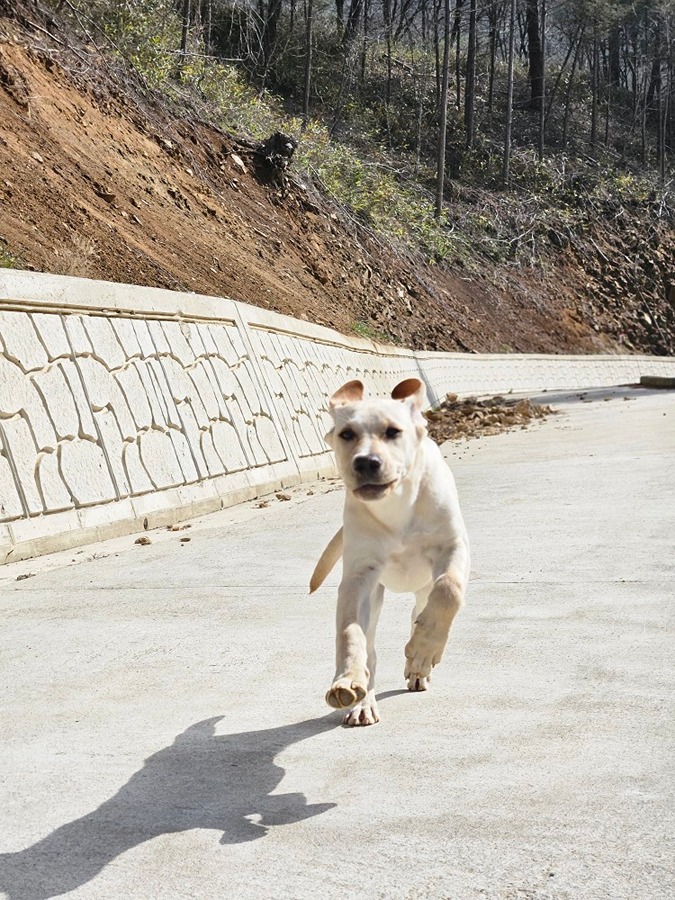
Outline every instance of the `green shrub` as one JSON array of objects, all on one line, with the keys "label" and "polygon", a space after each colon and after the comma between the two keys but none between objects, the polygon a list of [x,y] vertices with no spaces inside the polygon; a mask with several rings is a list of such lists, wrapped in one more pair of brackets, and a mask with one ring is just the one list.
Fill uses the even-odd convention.
[{"label": "green shrub", "polygon": [[111,3],[106,0],[96,0],[92,3],[84,4],[80,1],[73,6],[83,15],[90,16],[119,52],[144,78],[151,87],[158,87],[177,71],[178,59],[176,52],[180,45],[181,21],[175,4],[170,0],[127,0],[123,3]]},{"label": "green shrub", "polygon": [[6,248],[0,246],[0,268],[11,269],[19,267],[19,259]]}]

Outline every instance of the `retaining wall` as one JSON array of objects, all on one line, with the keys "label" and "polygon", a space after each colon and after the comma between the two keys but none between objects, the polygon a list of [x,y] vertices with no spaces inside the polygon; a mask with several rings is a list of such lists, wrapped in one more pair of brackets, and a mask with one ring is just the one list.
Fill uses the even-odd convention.
[{"label": "retaining wall", "polygon": [[323,441],[328,396],[344,381],[361,377],[372,394],[386,394],[402,377],[423,377],[433,404],[450,389],[459,393],[589,387],[637,381],[642,374],[675,375],[675,359],[631,356],[579,357],[418,353],[379,345],[230,300],[58,276],[0,270],[0,562],[12,561],[209,512],[274,489],[334,472],[332,458]]}]

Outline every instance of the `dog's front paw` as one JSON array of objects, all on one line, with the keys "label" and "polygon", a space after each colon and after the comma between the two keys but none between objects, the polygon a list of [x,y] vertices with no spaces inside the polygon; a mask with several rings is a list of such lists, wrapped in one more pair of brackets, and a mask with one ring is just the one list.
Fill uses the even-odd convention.
[{"label": "dog's front paw", "polygon": [[408,690],[419,691],[426,690],[431,679],[431,670],[441,659],[447,640],[436,635],[430,636],[420,627],[416,626],[412,636],[405,648],[406,663],[404,672],[404,676],[408,681]]},{"label": "dog's front paw", "polygon": [[349,677],[345,677],[336,680],[326,694],[326,701],[328,705],[336,709],[346,709],[360,703],[366,697],[367,691],[365,683],[362,683]]},{"label": "dog's front paw", "polygon": [[407,686],[409,691],[417,692],[426,691],[430,684],[432,675],[422,676],[415,672],[408,672],[406,665],[405,677],[407,678]]},{"label": "dog's front paw", "polygon": [[371,725],[379,722],[379,713],[375,697],[374,691],[370,690],[362,701],[356,704],[344,717],[343,724],[350,727]]}]

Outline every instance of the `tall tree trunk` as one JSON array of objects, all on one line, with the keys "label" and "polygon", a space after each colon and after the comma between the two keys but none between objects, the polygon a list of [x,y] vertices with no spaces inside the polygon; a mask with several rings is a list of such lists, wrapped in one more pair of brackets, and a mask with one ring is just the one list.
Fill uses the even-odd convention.
[{"label": "tall tree trunk", "polygon": [[476,44],[477,40],[476,29],[476,0],[470,0],[469,28],[466,73],[465,98],[465,141],[467,149],[472,149],[474,142],[475,85],[476,81]]},{"label": "tall tree trunk", "polygon": [[508,60],[507,93],[506,124],[505,132],[502,179],[504,186],[508,187],[510,179],[510,167],[513,109],[514,58],[515,54],[516,5],[516,0],[510,0]]},{"label": "tall tree trunk", "polygon": [[187,49],[190,22],[191,0],[183,0],[182,5],[182,23],[180,49],[180,56],[182,61],[184,61]]},{"label": "tall tree trunk", "polygon": [[655,64],[658,68],[658,74],[656,82],[657,110],[657,161],[661,185],[665,184],[665,117],[664,113],[666,105],[663,101],[662,55],[662,15],[659,11],[657,14],[655,60]]},{"label": "tall tree trunk", "polygon": [[518,27],[518,36],[517,53],[520,60],[529,60],[529,50],[527,42],[527,18],[523,16],[519,7],[517,5],[516,16],[516,23]]},{"label": "tall tree trunk", "polygon": [[540,162],[544,159],[546,121],[545,108],[545,91],[546,87],[545,78],[546,45],[546,0],[542,0],[541,11],[541,23],[540,46],[541,57],[540,72],[540,78],[538,104],[539,121],[538,138],[538,156]]},{"label": "tall tree trunk", "polygon": [[492,117],[494,98],[494,90],[496,59],[497,43],[497,0],[492,0],[489,10],[489,39],[490,53],[489,72],[488,91],[487,108],[488,116]]},{"label": "tall tree trunk", "polygon": [[344,34],[343,41],[345,45],[351,44],[357,36],[361,18],[363,0],[352,0],[347,18],[347,22]]},{"label": "tall tree trunk", "polygon": [[361,88],[365,83],[367,58],[368,42],[370,15],[370,0],[364,0],[363,19],[363,38],[361,54],[361,67],[360,76]]},{"label": "tall tree trunk", "polygon": [[621,73],[621,27],[617,24],[613,24],[609,29],[607,46],[608,50],[608,83],[611,90],[615,90],[620,87]]},{"label": "tall tree trunk", "polygon": [[211,55],[212,14],[212,0],[204,0],[203,9],[203,38],[205,51],[206,55]]},{"label": "tall tree trunk", "polygon": [[442,80],[439,129],[437,155],[437,173],[436,194],[435,215],[438,220],[442,214],[444,191],[445,165],[447,118],[449,75],[450,41],[450,0],[444,0],[444,47],[442,73]]},{"label": "tall tree trunk", "polygon": [[313,46],[313,0],[307,0],[306,11],[305,44],[304,88],[303,95],[303,108],[302,115],[305,128],[309,121],[309,113],[311,81]]},{"label": "tall tree trunk", "polygon": [[338,34],[338,38],[341,39],[344,31],[344,0],[335,0],[336,4],[336,25]]},{"label": "tall tree trunk", "polygon": [[267,11],[263,34],[263,48],[264,76],[267,77],[276,47],[278,23],[281,15],[282,7],[282,0],[269,0],[267,7]]},{"label": "tall tree trunk", "polygon": [[434,0],[434,47],[435,65],[436,87],[436,110],[440,110],[440,106],[442,93],[442,77],[443,71],[440,46],[440,19],[443,0]]},{"label": "tall tree trunk", "polygon": [[419,64],[416,63],[414,53],[414,45],[411,39],[411,61],[413,68],[417,94],[417,117],[416,140],[415,167],[415,173],[417,174],[419,170],[421,161],[421,153],[423,130],[423,124],[424,102],[426,94],[429,70],[428,63],[428,56],[423,50],[420,56]]},{"label": "tall tree trunk", "polygon": [[389,107],[391,100],[392,68],[392,17],[391,0],[383,0],[383,10],[385,33],[387,68],[387,74],[385,94],[385,105],[387,109],[387,118],[388,120]]},{"label": "tall tree trunk", "polygon": [[658,58],[658,54],[656,52],[652,62],[650,78],[648,85],[646,105],[648,109],[652,109],[660,80],[660,62]]},{"label": "tall tree trunk", "polygon": [[460,51],[461,29],[461,20],[463,0],[456,0],[452,37],[455,41],[455,69],[456,91],[456,109],[461,110],[461,68]]},{"label": "tall tree trunk", "polygon": [[564,148],[567,145],[568,139],[569,117],[570,118],[573,85],[578,61],[583,42],[585,26],[582,26],[576,46],[572,63],[569,81],[567,86],[565,98],[565,108],[563,120],[562,137],[562,144]]},{"label": "tall tree trunk", "polygon": [[645,72],[643,76],[642,105],[641,114],[641,160],[644,167],[647,163],[648,152],[647,131],[647,115],[648,103],[647,99],[648,89],[648,80]]},{"label": "tall tree trunk", "polygon": [[528,48],[530,90],[530,108],[538,112],[543,94],[543,67],[542,34],[538,4],[538,0],[527,0],[526,9],[527,42]]},{"label": "tall tree trunk", "polygon": [[669,14],[665,23],[666,27],[667,47],[667,75],[666,114],[667,118],[665,139],[666,143],[665,150],[668,157],[673,153],[673,85],[674,67],[673,50],[672,21]]},{"label": "tall tree trunk", "polygon": [[595,148],[597,140],[598,97],[599,91],[599,49],[597,19],[593,27],[592,64],[592,95],[591,118],[591,125],[590,144],[592,148]]}]

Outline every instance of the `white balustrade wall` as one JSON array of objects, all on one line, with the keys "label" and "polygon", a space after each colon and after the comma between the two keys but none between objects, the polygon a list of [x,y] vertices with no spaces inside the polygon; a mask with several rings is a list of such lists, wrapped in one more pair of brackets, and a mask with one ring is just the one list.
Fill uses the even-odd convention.
[{"label": "white balustrade wall", "polygon": [[277,488],[334,472],[332,457],[323,440],[328,397],[346,380],[362,378],[370,393],[384,395],[403,377],[422,377],[434,404],[450,390],[458,393],[579,388],[634,382],[643,374],[675,376],[675,359],[632,356],[546,356],[419,353],[380,345],[230,300],[73,278],[0,269],[0,564],[209,512]]}]

